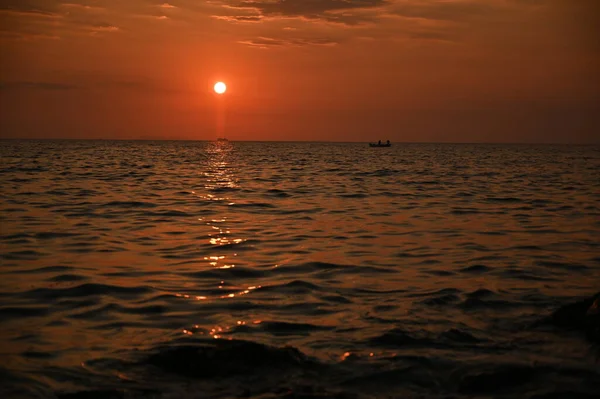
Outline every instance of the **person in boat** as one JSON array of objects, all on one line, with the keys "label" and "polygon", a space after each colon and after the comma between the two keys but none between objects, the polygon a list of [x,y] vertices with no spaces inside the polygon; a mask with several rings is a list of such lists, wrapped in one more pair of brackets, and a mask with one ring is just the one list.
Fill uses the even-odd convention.
[{"label": "person in boat", "polygon": [[390,141],[388,139],[386,145],[390,145]]},{"label": "person in boat", "polygon": [[378,145],[381,145],[381,140],[379,140],[378,143]]}]

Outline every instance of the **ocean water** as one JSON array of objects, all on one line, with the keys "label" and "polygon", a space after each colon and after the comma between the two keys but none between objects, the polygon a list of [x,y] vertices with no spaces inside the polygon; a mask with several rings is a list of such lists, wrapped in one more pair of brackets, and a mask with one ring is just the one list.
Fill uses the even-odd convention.
[{"label": "ocean water", "polygon": [[1,141],[0,146],[1,221],[0,226],[0,393],[4,398],[23,397],[99,398],[103,397],[212,398],[348,398],[595,397],[600,390],[600,366],[597,348],[582,332],[539,323],[557,309],[600,291],[600,146],[397,144],[390,148],[369,148],[366,143],[150,142],[84,141]]}]

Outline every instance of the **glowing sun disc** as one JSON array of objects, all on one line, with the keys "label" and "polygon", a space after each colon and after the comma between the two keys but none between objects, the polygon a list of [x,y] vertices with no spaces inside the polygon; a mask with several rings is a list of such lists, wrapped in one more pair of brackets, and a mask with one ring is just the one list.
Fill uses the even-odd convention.
[{"label": "glowing sun disc", "polygon": [[217,82],[214,86],[214,91],[218,94],[222,94],[226,92],[227,88],[226,84],[222,82]]}]

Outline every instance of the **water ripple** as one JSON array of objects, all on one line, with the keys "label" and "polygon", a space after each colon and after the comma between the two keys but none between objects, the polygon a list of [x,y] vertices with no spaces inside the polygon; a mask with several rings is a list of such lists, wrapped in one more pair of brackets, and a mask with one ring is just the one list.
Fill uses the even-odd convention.
[{"label": "water ripple", "polygon": [[0,335],[3,363],[0,373],[0,397],[119,398],[172,397],[247,398],[500,397],[557,398],[595,397],[600,390],[597,347],[600,337],[598,286],[600,279],[600,179],[600,148],[591,146],[444,145],[406,144],[378,150],[357,143],[256,143],[61,141],[5,141],[0,148],[1,218],[0,245]]}]

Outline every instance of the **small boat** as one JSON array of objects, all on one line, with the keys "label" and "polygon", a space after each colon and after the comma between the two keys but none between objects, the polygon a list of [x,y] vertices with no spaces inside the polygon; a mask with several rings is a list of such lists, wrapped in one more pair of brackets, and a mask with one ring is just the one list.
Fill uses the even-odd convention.
[{"label": "small boat", "polygon": [[385,143],[369,143],[369,146],[372,147],[391,147],[391,143],[389,142]]},{"label": "small boat", "polygon": [[224,138],[217,138],[217,141],[220,142],[226,142],[230,141],[228,139],[223,137]]}]

